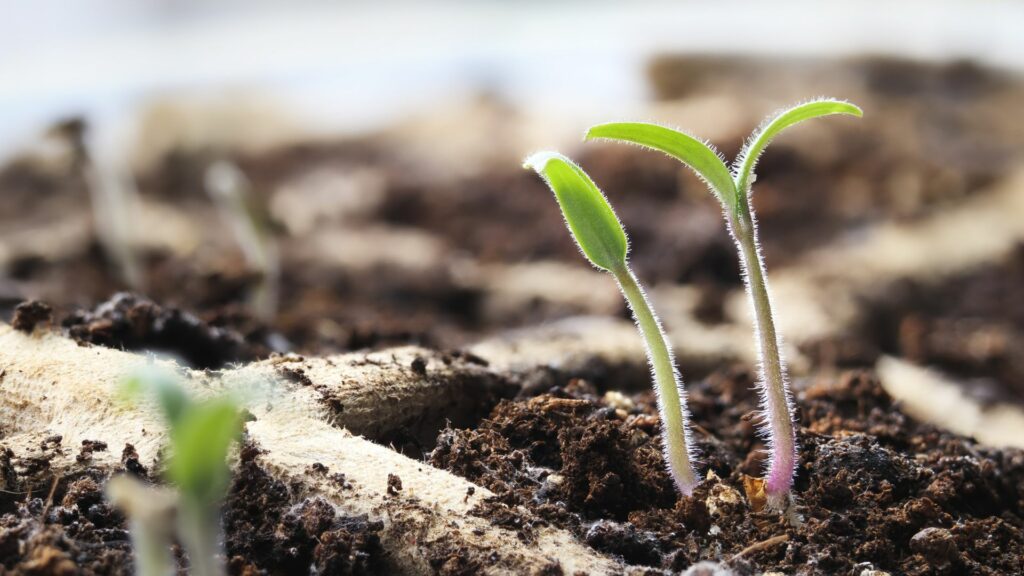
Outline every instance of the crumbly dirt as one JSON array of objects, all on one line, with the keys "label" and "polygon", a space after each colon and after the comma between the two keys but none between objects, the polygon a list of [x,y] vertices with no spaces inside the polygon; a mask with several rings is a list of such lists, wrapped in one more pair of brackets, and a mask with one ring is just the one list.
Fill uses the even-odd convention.
[{"label": "crumbly dirt", "polygon": [[211,326],[192,315],[175,308],[161,306],[146,298],[129,293],[119,293],[90,311],[80,311],[73,313],[63,320],[63,326],[68,335],[79,342],[129,350],[147,350],[175,355],[196,368],[218,368],[228,363],[254,359],[260,355],[254,346],[247,344],[240,335],[230,330]]},{"label": "crumbly dirt", "polygon": [[[768,511],[754,512],[744,490],[744,475],[759,476],[762,448],[753,424],[756,401],[749,374],[738,370],[717,373],[690,385],[690,402],[705,480],[690,498],[677,497],[661,461],[656,413],[651,393],[603,396],[584,381],[572,380],[537,396],[502,402],[476,430],[443,430],[429,461],[493,490],[497,496],[477,512],[498,525],[517,528],[525,541],[537,523],[551,523],[571,530],[595,549],[622,557],[631,563],[664,570],[679,570],[705,559],[727,564],[740,575],[776,569],[788,574],[853,574],[872,567],[900,574],[1014,574],[1024,569],[1024,451],[995,450],[918,423],[903,415],[869,372],[848,372],[836,378],[797,383],[801,418],[799,471],[795,489],[804,523],[796,529]],[[763,546],[736,556],[747,547],[766,542]]]},{"label": "crumbly dirt", "polygon": [[[41,455],[22,459],[5,448],[0,454],[0,477],[3,481],[0,497],[0,574],[40,576],[129,575],[133,573],[132,547],[124,516],[106,501],[102,488],[110,474],[86,465],[57,479],[48,473],[48,456],[61,447],[58,439],[41,448]],[[270,477],[259,465],[259,449],[248,444],[241,449],[241,463],[223,510],[229,573],[235,575],[337,574],[341,575],[384,574],[379,535],[382,525],[362,517],[341,516],[325,499],[299,497],[297,487],[288,487]],[[122,471],[145,477],[145,469],[139,466],[133,447],[125,446]],[[82,446],[82,452],[106,449],[101,443],[91,442]],[[343,475],[334,472],[329,475],[344,485]]]},{"label": "crumbly dirt", "polygon": [[1020,298],[1020,290],[1024,283],[1024,244],[1020,244],[1002,261],[967,270],[940,283],[909,280],[898,282],[863,302],[863,319],[846,334],[810,345],[807,349],[819,366],[869,365],[882,353],[903,357],[918,364],[936,367],[962,384],[964,390],[982,403],[1009,402],[1024,404],[1024,303]]},{"label": "crumbly dirt", "polygon": [[17,330],[27,333],[31,333],[39,324],[48,324],[52,319],[52,308],[47,303],[36,300],[30,300],[19,304],[15,307],[11,322],[11,326]]},{"label": "crumbly dirt", "polygon": [[[50,575],[109,574],[126,576],[132,574],[131,544],[123,516],[106,502],[102,489],[109,474],[88,466],[88,461],[78,460],[83,467],[56,478],[50,471],[49,461],[56,453],[64,450],[59,437],[46,440],[33,454],[18,455],[5,448],[0,450],[0,574]],[[90,449],[99,450],[94,443]]]},{"label": "crumbly dirt", "polygon": [[[290,487],[272,477],[260,467],[258,446],[246,445],[241,449],[241,463],[225,506],[224,519],[227,538],[226,547],[232,575],[267,574],[302,574],[306,573],[352,575],[385,573],[382,563],[383,551],[378,533],[383,529],[382,523],[369,521],[366,517],[346,517],[339,514],[330,503],[320,497],[301,498],[297,487]],[[344,479],[342,475],[339,480],[344,486]]]}]

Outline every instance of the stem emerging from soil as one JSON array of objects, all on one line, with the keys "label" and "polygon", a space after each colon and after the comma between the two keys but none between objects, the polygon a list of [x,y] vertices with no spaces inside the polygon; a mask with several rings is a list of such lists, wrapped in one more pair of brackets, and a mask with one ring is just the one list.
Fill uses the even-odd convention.
[{"label": "stem emerging from soil", "polygon": [[754,314],[754,325],[759,359],[759,389],[763,411],[762,434],[767,438],[770,455],[765,486],[769,506],[781,510],[788,508],[787,497],[792,486],[797,454],[796,434],[792,418],[793,407],[778,334],[775,327],[770,297],[767,286],[765,268],[757,237],[756,221],[749,207],[749,199],[745,193],[737,201],[736,211],[728,212],[727,223],[740,253],[744,279]]},{"label": "stem emerging from soil", "polygon": [[189,573],[195,576],[222,576],[224,572],[220,551],[220,506],[210,506],[209,503],[193,501],[186,496],[182,498],[178,513],[179,536],[188,554],[189,564]]},{"label": "stem emerging from soil", "polygon": [[645,341],[648,358],[656,385],[659,412],[661,416],[663,449],[670,473],[676,485],[682,494],[689,496],[698,482],[688,447],[692,445],[689,436],[685,394],[672,352],[660,323],[652,308],[646,295],[628,266],[623,265],[611,271],[631,309],[635,320]]}]

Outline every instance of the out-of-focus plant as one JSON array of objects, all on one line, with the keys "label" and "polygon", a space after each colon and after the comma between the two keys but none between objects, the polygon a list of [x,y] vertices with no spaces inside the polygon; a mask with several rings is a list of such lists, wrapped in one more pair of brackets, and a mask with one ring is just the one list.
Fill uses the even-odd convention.
[{"label": "out-of-focus plant", "polygon": [[685,393],[664,331],[643,290],[627,262],[628,242],[624,229],[605,197],[585,172],[568,158],[553,152],[539,152],[526,159],[524,166],[535,170],[547,183],[554,193],[573,237],[586,258],[596,267],[609,273],[614,277],[631,309],[644,342],[655,383],[662,426],[662,439],[665,459],[676,486],[685,495],[691,494],[698,481],[692,462],[694,456],[689,432]]},{"label": "out-of-focus plant", "polygon": [[170,549],[174,536],[174,511],[177,499],[176,493],[171,489],[149,485],[141,480],[128,475],[120,475],[110,479],[106,487],[106,494],[111,503],[125,512],[127,517],[135,559],[135,571],[138,576],[167,576],[174,573],[175,568]]},{"label": "out-of-focus plant", "polygon": [[748,295],[753,309],[760,375],[758,386],[763,410],[762,431],[770,451],[765,487],[769,505],[780,510],[790,510],[792,484],[797,462],[797,449],[792,400],[788,387],[786,367],[782,357],[780,338],[776,330],[764,264],[757,235],[756,218],[750,204],[751,188],[755,178],[754,169],[758,159],[771,140],[785,129],[808,119],[835,114],[861,116],[862,112],[857,106],[843,101],[821,99],[800,104],[769,117],[746,143],[730,171],[717,151],[708,144],[687,134],[658,125],[645,123],[613,123],[594,126],[586,134],[585,139],[608,139],[624,141],[661,151],[679,160],[702,178],[722,205],[726,223],[738,249]]},{"label": "out-of-focus plant", "polygon": [[136,244],[139,238],[137,223],[141,202],[132,174],[107,147],[101,145],[83,120],[71,119],[56,125],[52,131],[66,140],[72,154],[74,169],[80,173],[89,192],[95,234],[106,255],[112,261],[121,280],[134,290],[144,290],[145,279]]},{"label": "out-of-focus plant", "polygon": [[[229,486],[230,469],[226,460],[231,443],[241,436],[243,424],[242,412],[236,399],[227,395],[201,399],[190,398],[177,379],[170,373],[147,368],[126,380],[123,390],[127,398],[137,398],[147,394],[154,397],[169,426],[170,454],[166,468],[166,478],[176,490],[176,532],[188,555],[191,574],[198,576],[217,576],[224,573],[220,542],[220,506]],[[135,510],[141,514],[131,520],[132,527],[142,530],[132,537],[144,545],[136,551],[140,569],[156,565],[158,556],[151,544],[160,533],[153,526],[147,508],[124,506],[130,516]],[[120,490],[129,495],[134,488],[115,485],[113,495],[117,496]]]},{"label": "out-of-focus plant", "polygon": [[251,187],[246,175],[234,164],[223,160],[210,164],[204,176],[205,188],[217,207],[222,218],[230,227],[250,269],[260,274],[259,283],[251,295],[251,306],[259,318],[265,321],[271,321],[277,312],[280,270],[280,265],[277,246],[266,220],[256,208],[250,191]]}]

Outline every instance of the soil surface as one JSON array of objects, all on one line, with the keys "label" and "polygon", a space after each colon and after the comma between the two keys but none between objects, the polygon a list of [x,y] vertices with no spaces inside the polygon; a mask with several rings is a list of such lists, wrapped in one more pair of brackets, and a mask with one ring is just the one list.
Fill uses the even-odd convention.
[{"label": "soil surface", "polygon": [[717,561],[742,575],[775,569],[787,574],[858,574],[871,568],[897,574],[1018,574],[1024,567],[1024,451],[984,449],[971,441],[916,422],[901,413],[869,372],[849,372],[837,377],[798,382],[800,463],[795,491],[803,524],[794,528],[777,514],[762,510],[756,489],[744,486],[762,473],[761,444],[754,429],[757,400],[750,375],[740,369],[715,374],[688,387],[702,470],[708,475],[692,497],[678,497],[662,464],[658,418],[652,394],[602,393],[584,380],[570,380],[543,393],[500,403],[477,429],[445,429],[428,461],[491,489],[497,495],[477,512],[497,525],[514,528],[526,542],[537,525],[551,524],[569,529],[593,548],[657,570],[681,570],[703,560]]},{"label": "soil surface", "polygon": [[[111,474],[89,466],[91,453],[108,448],[88,441],[78,448],[77,459],[82,469],[66,475],[54,476],[48,465],[54,453],[73,448],[63,446],[60,438],[48,439],[35,455],[18,457],[5,449],[0,454],[0,473],[3,481],[0,493],[0,574],[35,576],[133,575],[132,545],[124,516],[107,502],[102,487]],[[364,517],[341,516],[325,499],[302,497],[303,487],[287,486],[272,478],[259,464],[259,448],[248,443],[242,447],[240,463],[223,510],[229,573],[234,576],[303,574],[307,573],[349,575],[386,574],[382,561],[384,552],[377,534],[383,526]],[[113,473],[128,473],[149,481],[152,476],[139,462],[132,446],[124,446],[121,468]],[[180,573],[187,573],[187,560],[176,546]],[[322,473],[344,485],[344,474],[323,469]]]},{"label": "soil surface", "polygon": [[935,367],[957,380],[969,394],[984,404],[1000,402],[1024,403],[1024,304],[1020,297],[1024,281],[1024,244],[1017,246],[1003,261],[966,270],[941,282],[913,280],[900,281],[862,302],[863,318],[843,336],[810,345],[807,350],[821,366],[871,365],[881,353],[903,357],[922,365]]},{"label": "soil surface", "polygon": [[[968,271],[940,284],[911,281],[880,288],[850,331],[806,349],[814,376],[797,382],[802,466],[795,486],[804,525],[794,528],[759,506],[755,482],[762,469],[751,376],[743,370],[723,368],[687,383],[705,480],[693,497],[679,499],[662,467],[656,411],[643,366],[587,372],[585,381],[554,372],[496,406],[480,424],[442,430],[427,460],[496,492],[477,514],[529,541],[543,523],[564,527],[595,549],[660,573],[707,560],[726,564],[737,573],[860,574],[873,568],[897,574],[1024,574],[1024,456],[1020,451],[989,449],[905,417],[868,372],[833,370],[870,367],[883,352],[941,368],[985,401],[1024,401],[1024,311],[1018,294],[1024,282],[1024,247],[1005,261]],[[485,162],[469,173],[440,174],[412,161],[397,141],[381,135],[297,144],[256,153],[210,148],[174,150],[135,177],[143,200],[173,207],[198,229],[188,251],[150,243],[138,254],[145,281],[140,288],[126,284],[92,228],[84,119],[59,122],[47,137],[52,155],[18,157],[0,169],[0,317],[26,332],[53,326],[82,343],[172,354],[199,368],[216,368],[288,351],[316,355],[410,343],[447,351],[503,331],[591,311],[583,302],[546,302],[538,296],[495,314],[486,267],[547,261],[585,269],[546,187],[512,158]],[[1024,82],[968,63],[929,65],[880,59],[790,64],[714,58],[662,58],[649,71],[657,97],[681,107],[740,101],[713,141],[731,158],[761,113],[816,93],[847,96],[868,111],[862,122],[831,120],[776,142],[761,161],[754,200],[770,270],[797,265],[807,250],[850,239],[880,220],[913,222],[982,194],[1024,157],[1024,132],[1005,113],[1024,107]],[[65,446],[55,437],[28,455],[0,450],[0,574],[129,574],[131,550],[123,519],[101,496],[106,475],[90,465],[91,453],[120,450],[123,470],[150,480],[160,476],[141,465],[130,446]],[[623,146],[590,144],[570,151],[607,193],[630,234],[633,264],[646,285],[688,283],[702,292],[697,314],[708,325],[723,321],[725,295],[741,286],[736,256],[717,207],[703,185],[671,159]],[[324,502],[273,479],[260,465],[259,446],[246,445],[225,509],[226,547],[231,574],[383,574],[379,523],[338,515]],[[212,161],[233,160],[250,180],[257,213],[266,219],[281,252],[280,307],[273,321],[261,320],[247,305],[259,283],[203,191],[203,175]],[[437,249],[412,262],[390,259],[342,266],[336,257],[354,249],[320,233],[384,229],[383,248],[400,232]],[[310,176],[327,174],[328,191],[337,191],[357,171],[378,184],[356,188],[355,207],[333,208]],[[49,460],[63,450],[74,454],[80,467],[54,479]],[[54,252],[42,244],[65,234],[73,239]],[[314,225],[295,227],[297,207]],[[437,564],[459,574],[457,556]],[[344,470],[321,471],[344,485]]]},{"label": "soil surface", "polygon": [[[204,248],[185,253],[149,246],[139,255],[145,283],[138,291],[165,307],[179,308],[216,327],[231,328],[267,353],[282,350],[320,354],[407,343],[457,347],[500,330],[585,312],[585,306],[536,302],[497,316],[486,310],[487,288],[467,277],[467,264],[512,264],[550,259],[585,268],[543,183],[512,160],[485,160],[468,174],[440,174],[412,160],[396,140],[375,136],[296,144],[249,154],[215,148],[175,149],[135,178],[143,200],[171,205],[202,228],[194,242]],[[964,62],[938,66],[882,59],[786,63],[728,58],[663,58],[652,67],[651,80],[658,98],[680,98],[683,105],[710,100],[751,102],[734,108],[714,142],[731,158],[759,116],[781,103],[819,93],[844,94],[869,111],[863,120],[831,119],[779,140],[759,163],[755,203],[769,268],[775,270],[798,261],[801,254],[834,240],[852,237],[878,219],[916,219],[957,205],[1007,173],[1024,151],[1024,135],[1003,113],[1024,104],[1024,86],[1001,73]],[[631,235],[632,261],[644,283],[686,283],[701,287],[707,302],[701,318],[712,323],[722,318],[720,294],[740,285],[738,264],[718,207],[701,183],[674,160],[630,147],[593,143],[569,151],[605,190]],[[89,155],[82,141],[90,129],[86,118],[59,122],[46,138],[59,155],[18,157],[0,168],[0,222],[11,241],[38,228],[90,215]],[[28,298],[52,304],[57,320],[81,310],[91,310],[128,287],[94,235],[77,242],[75,250],[48,257],[31,242],[16,245],[0,278],[0,316],[9,320],[15,305]],[[261,279],[244,264],[239,250],[203,190],[203,174],[213,160],[234,160],[250,180],[255,209],[277,238],[282,256],[279,314],[269,326],[247,311],[246,301]],[[362,230],[369,226],[420,234],[438,244],[437,260],[417,267],[383,261],[362,269],[343,268],[316,248],[324,230]],[[495,105],[483,113],[508,118],[508,109]],[[295,228],[295,210],[314,225]],[[299,207],[281,208],[282,196],[288,197]],[[327,242],[340,254],[352,247]]]}]

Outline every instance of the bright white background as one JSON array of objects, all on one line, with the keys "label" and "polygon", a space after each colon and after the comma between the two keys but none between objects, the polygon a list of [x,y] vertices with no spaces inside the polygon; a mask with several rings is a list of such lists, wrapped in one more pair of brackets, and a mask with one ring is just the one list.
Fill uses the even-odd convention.
[{"label": "bright white background", "polygon": [[396,116],[484,86],[517,102],[538,109],[594,116],[621,109],[646,98],[641,64],[652,52],[669,50],[787,55],[899,54],[937,60],[966,57],[1024,72],[1024,3],[1011,1],[847,0],[760,2],[719,1],[541,2],[456,1],[374,2],[231,0],[0,0],[0,157],[58,116],[82,112],[97,120],[117,116],[153,95],[201,95],[241,89],[267,94],[289,105],[320,130],[356,131],[370,129]]}]

